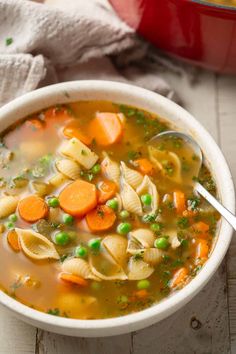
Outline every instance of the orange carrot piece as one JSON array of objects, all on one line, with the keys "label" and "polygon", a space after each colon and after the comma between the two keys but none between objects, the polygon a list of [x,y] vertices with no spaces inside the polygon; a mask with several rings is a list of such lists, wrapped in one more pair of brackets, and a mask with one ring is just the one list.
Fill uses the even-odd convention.
[{"label": "orange carrot piece", "polygon": [[89,133],[91,137],[95,139],[96,143],[103,146],[108,146],[118,142],[121,140],[123,133],[123,125],[116,113],[112,113],[106,112],[104,113],[97,113],[96,117],[90,122],[89,127]]},{"label": "orange carrot piece", "polygon": [[209,251],[209,247],[207,241],[208,240],[203,239],[199,239],[197,243],[196,250],[196,258],[201,258],[199,259],[207,258],[208,256]]},{"label": "orange carrot piece", "polygon": [[67,273],[60,273],[59,278],[60,276],[60,279],[66,282],[67,282],[84,287],[87,287],[88,285],[88,281],[87,281],[81,277],[79,277],[79,276]]},{"label": "orange carrot piece", "polygon": [[209,225],[204,222],[200,221],[192,225],[193,230],[196,234],[197,237],[202,238],[206,238],[208,235],[209,229]]},{"label": "orange carrot piece", "polygon": [[145,175],[153,175],[155,170],[153,165],[148,159],[144,158],[140,159],[138,159],[133,162],[138,165],[137,166],[137,167],[140,172]]},{"label": "orange carrot piece", "polygon": [[46,217],[48,213],[49,209],[45,201],[41,198],[37,196],[33,195],[32,195],[23,199],[18,203],[18,207],[19,213],[22,219],[26,221],[26,222],[33,223],[37,221]]},{"label": "orange carrot piece", "polygon": [[22,249],[21,248],[18,236],[16,232],[17,231],[11,230],[10,230],[7,235],[7,240],[12,249],[16,252],[18,252]]},{"label": "orange carrot piece", "polygon": [[104,203],[115,195],[117,191],[117,186],[114,182],[107,180],[106,180],[98,183],[97,186],[98,203],[100,204],[104,204]]},{"label": "orange carrot piece", "polygon": [[44,128],[43,123],[40,119],[36,118],[31,118],[33,119],[29,119],[24,123],[28,126],[35,130],[42,130]]},{"label": "orange carrot piece", "polygon": [[69,138],[73,138],[74,137],[78,139],[86,145],[87,145],[91,144],[92,140],[92,138],[87,135],[82,129],[79,120],[75,119],[68,122],[68,123],[63,130],[63,134],[67,137]]},{"label": "orange carrot piece", "polygon": [[188,274],[188,272],[187,268],[183,267],[179,269],[175,272],[171,282],[170,286],[173,288],[181,284],[185,279]]},{"label": "orange carrot piece", "polygon": [[177,214],[182,215],[182,214],[186,208],[186,201],[185,194],[181,191],[175,191],[173,194],[174,205],[176,209],[177,213]]},{"label": "orange carrot piece", "polygon": [[86,215],[86,219],[89,229],[94,232],[98,232],[107,230],[111,228],[115,222],[116,220],[116,215],[113,209],[112,209],[105,205],[100,205],[95,209],[91,211]]},{"label": "orange carrot piece", "polygon": [[94,208],[97,204],[97,194],[95,185],[85,181],[81,180],[77,180],[67,186],[63,189],[59,196],[59,200],[60,206],[64,211],[71,215],[80,217],[83,216]]},{"label": "orange carrot piece", "polygon": [[134,291],[134,296],[139,299],[144,299],[148,297],[148,291],[145,289],[141,289],[143,290],[139,290],[135,292]]}]

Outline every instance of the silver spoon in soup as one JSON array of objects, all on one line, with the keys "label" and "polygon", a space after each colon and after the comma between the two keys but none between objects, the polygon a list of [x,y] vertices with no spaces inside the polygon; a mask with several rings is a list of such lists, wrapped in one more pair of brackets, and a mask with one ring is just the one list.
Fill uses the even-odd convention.
[{"label": "silver spoon in soup", "polygon": [[[187,172],[187,164],[188,156],[186,159],[186,151],[191,152],[191,157],[194,162],[191,169],[191,175],[190,172],[187,180],[186,178],[186,183],[190,182],[190,183],[194,185],[194,190],[196,191],[210,203],[226,220],[236,231],[236,217],[226,208],[211,194],[207,190],[198,180],[199,173],[202,165],[203,158],[201,149],[197,142],[190,136],[186,134],[180,132],[174,131],[165,131],[155,136],[149,140],[149,144],[159,149],[166,150],[171,150],[170,144],[174,144],[175,147],[181,147],[180,152],[178,155],[182,164],[182,168]],[[183,154],[181,154],[181,150],[183,150]],[[197,178],[193,178],[194,175]],[[186,147],[186,150],[183,148]]]}]

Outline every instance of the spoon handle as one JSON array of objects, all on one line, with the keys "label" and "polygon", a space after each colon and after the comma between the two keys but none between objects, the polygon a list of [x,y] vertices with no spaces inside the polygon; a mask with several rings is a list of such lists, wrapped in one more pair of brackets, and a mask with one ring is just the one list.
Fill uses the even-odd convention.
[{"label": "spoon handle", "polygon": [[201,184],[197,182],[195,185],[195,190],[201,195],[218,211],[235,230],[236,230],[236,217],[227,209],[220,203],[218,202],[216,198],[211,195]]}]

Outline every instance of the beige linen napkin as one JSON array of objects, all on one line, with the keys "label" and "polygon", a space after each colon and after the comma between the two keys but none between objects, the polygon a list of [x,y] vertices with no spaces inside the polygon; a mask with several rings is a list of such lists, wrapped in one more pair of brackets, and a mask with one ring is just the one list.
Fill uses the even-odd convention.
[{"label": "beige linen napkin", "polygon": [[[147,44],[136,36],[133,30],[118,18],[106,0],[67,0],[66,5],[64,0],[60,0],[57,7],[25,0],[0,0],[0,106],[22,94],[41,86],[61,81],[81,79],[103,79],[133,82],[141,86],[149,88],[172,98],[173,92],[165,81],[158,77],[156,70],[149,70],[144,66],[147,59]],[[56,0],[48,0],[49,3]]]}]

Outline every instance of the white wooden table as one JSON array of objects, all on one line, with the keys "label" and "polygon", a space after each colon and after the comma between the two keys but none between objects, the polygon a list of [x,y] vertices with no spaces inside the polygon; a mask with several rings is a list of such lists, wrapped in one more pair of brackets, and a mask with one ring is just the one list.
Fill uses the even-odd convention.
[{"label": "white wooden table", "polygon": [[[0,307],[0,354],[70,354],[74,353],[83,354],[162,354],[171,354],[175,353],[184,354],[215,354],[236,353],[236,259],[236,238],[231,244],[227,257],[218,271],[210,282],[189,304],[167,319],[151,327],[141,331],[117,337],[88,339],[68,337],[45,332],[32,327],[16,319],[6,310]],[[236,180],[236,77],[221,76],[207,72],[200,72],[194,86],[190,85],[188,76],[180,77],[171,73],[163,74],[169,81],[182,99],[185,106],[211,133],[221,146],[226,155],[233,174]]]}]

